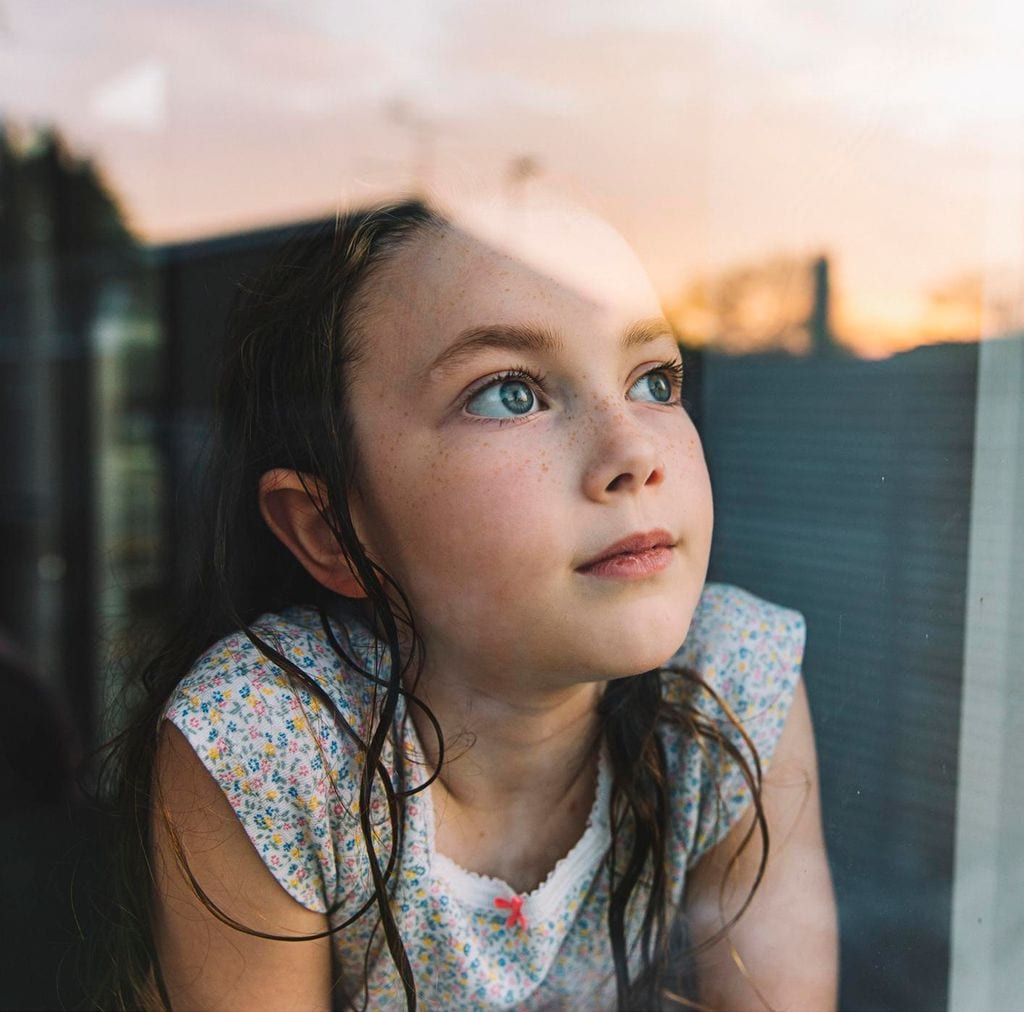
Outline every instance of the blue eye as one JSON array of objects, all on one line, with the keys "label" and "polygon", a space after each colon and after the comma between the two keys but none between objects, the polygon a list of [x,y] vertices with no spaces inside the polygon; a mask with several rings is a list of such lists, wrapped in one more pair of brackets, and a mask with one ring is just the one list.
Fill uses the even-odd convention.
[{"label": "blue eye", "polygon": [[681,363],[666,363],[646,373],[637,380],[631,389],[639,389],[650,395],[650,399],[656,403],[669,404],[675,401],[677,393],[681,391],[682,385],[682,372],[683,368]]},{"label": "blue eye", "polygon": [[[466,402],[466,407],[470,414],[491,418],[509,418],[508,411],[513,416],[524,416],[536,405],[536,398],[527,380],[514,374],[498,378],[473,396]],[[483,410],[470,410],[473,405],[482,406]]]}]

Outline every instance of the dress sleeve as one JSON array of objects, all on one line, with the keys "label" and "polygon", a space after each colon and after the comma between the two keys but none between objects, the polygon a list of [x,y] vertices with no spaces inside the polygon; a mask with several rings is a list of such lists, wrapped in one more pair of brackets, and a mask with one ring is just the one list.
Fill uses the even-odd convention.
[{"label": "dress sleeve", "polygon": [[[259,855],[280,885],[304,907],[323,913],[337,903],[345,908],[368,895],[369,879],[358,814],[358,800],[363,754],[342,725],[360,726],[355,707],[340,694],[340,659],[311,631],[276,617],[259,628],[259,635],[307,673],[336,706],[327,706],[320,694],[294,682],[242,633],[227,637],[204,654],[177,687],[164,715],[181,731],[227,799]],[[386,855],[391,842],[383,791],[374,793],[371,820],[379,830],[377,853]]]},{"label": "dress sleeve", "polygon": [[[766,601],[742,589],[722,584],[708,584],[696,610],[686,642],[671,664],[691,669],[718,695],[721,705],[708,693],[684,681],[671,678],[665,691],[668,698],[691,703],[730,739],[754,772],[753,754],[742,734],[729,718],[729,711],[741,724],[756,752],[763,774],[768,768],[793,701],[801,673],[806,627],[801,613]],[[676,752],[680,767],[673,772],[679,805],[684,815],[681,826],[687,867],[692,868],[704,854],[724,838],[753,800],[739,763],[720,745],[691,738],[678,740]]]}]

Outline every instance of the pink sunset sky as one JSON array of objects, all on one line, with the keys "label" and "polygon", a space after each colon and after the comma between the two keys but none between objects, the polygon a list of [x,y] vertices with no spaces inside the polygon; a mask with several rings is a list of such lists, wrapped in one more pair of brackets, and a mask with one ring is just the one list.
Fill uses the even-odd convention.
[{"label": "pink sunset sky", "polygon": [[[831,261],[839,339],[863,355],[881,355],[926,341],[972,339],[1021,327],[1024,292],[1024,8],[1006,1],[912,4],[845,0],[621,4],[596,0],[502,3],[425,0],[373,4],[221,0],[131,2],[0,0],[0,118],[18,128],[55,123],[77,154],[94,159],[139,236],[152,243],[191,239],[327,214],[349,201],[367,199],[418,183],[441,191],[464,184],[508,186],[514,160],[529,155],[542,176],[603,210],[636,246],[664,298],[698,334],[716,284],[736,275],[779,277],[779,266],[826,253]],[[777,285],[750,286],[748,316],[778,313]]]}]

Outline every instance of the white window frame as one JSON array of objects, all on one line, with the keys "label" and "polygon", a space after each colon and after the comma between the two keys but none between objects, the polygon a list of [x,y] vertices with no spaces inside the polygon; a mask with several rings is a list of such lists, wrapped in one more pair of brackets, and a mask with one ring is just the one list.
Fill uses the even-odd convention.
[{"label": "white window frame", "polygon": [[1020,1007],[1024,973],[1024,613],[1024,322],[1024,123],[1005,124],[1002,153],[993,162],[984,334],[992,334],[1009,327],[1015,335],[984,340],[980,344],[970,530],[951,935],[949,1006],[951,1010],[1002,1010]]}]

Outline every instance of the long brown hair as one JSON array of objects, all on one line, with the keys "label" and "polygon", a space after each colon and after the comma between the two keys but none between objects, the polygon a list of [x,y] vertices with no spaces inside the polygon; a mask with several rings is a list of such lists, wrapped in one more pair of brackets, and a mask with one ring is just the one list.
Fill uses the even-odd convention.
[{"label": "long brown hair", "polygon": [[[352,366],[360,354],[360,323],[368,283],[385,263],[415,238],[448,226],[442,214],[417,199],[352,211],[314,233],[292,238],[260,277],[240,287],[229,321],[216,400],[214,437],[207,467],[207,506],[188,607],[174,631],[141,672],[136,715],[111,745],[105,774],[122,817],[119,916],[110,942],[114,972],[100,1004],[118,1007],[169,1007],[152,932],[149,812],[157,797],[153,776],[159,722],[174,687],[204,651],[229,633],[240,630],[298,686],[322,696],[308,675],[262,640],[253,627],[259,615],[301,603],[318,609],[326,637],[347,665],[378,686],[377,705],[365,740],[335,715],[340,728],[363,753],[359,813],[375,896],[354,917],[329,929],[337,932],[360,916],[377,916],[411,1010],[417,1006],[412,970],[389,901],[389,887],[404,838],[404,798],[383,764],[382,755],[400,698],[421,709],[437,734],[439,763],[428,780],[413,790],[424,790],[440,771],[445,747],[436,719],[414,693],[425,655],[408,600],[394,580],[368,557],[355,532],[348,505],[360,468],[347,395]],[[714,693],[691,671],[672,672],[693,685],[693,703],[669,703],[662,692],[663,669],[608,683],[599,710],[613,772],[611,807],[613,844],[605,865],[610,879],[609,929],[620,1009],[685,1006],[685,926],[669,901],[667,858],[672,816],[659,725],[672,722],[706,751],[737,763],[752,793],[763,843],[756,889],[767,859],[767,829],[760,801],[761,773],[755,750],[738,723],[752,761],[697,704],[699,695]],[[258,511],[257,487],[262,473],[278,467],[316,476],[325,493],[309,492],[367,594],[354,606],[387,647],[390,664],[381,672],[362,669],[334,637],[329,618],[333,595],[313,580],[267,528]],[[627,955],[627,907],[640,885],[649,890],[642,920],[642,970],[631,980]],[[377,854],[369,821],[375,781],[388,798],[392,846],[389,855]],[[242,931],[258,934],[217,909],[193,878],[193,888],[215,915]],[[632,846],[617,855],[615,844],[628,838]],[[191,879],[180,846],[178,859]]]}]

